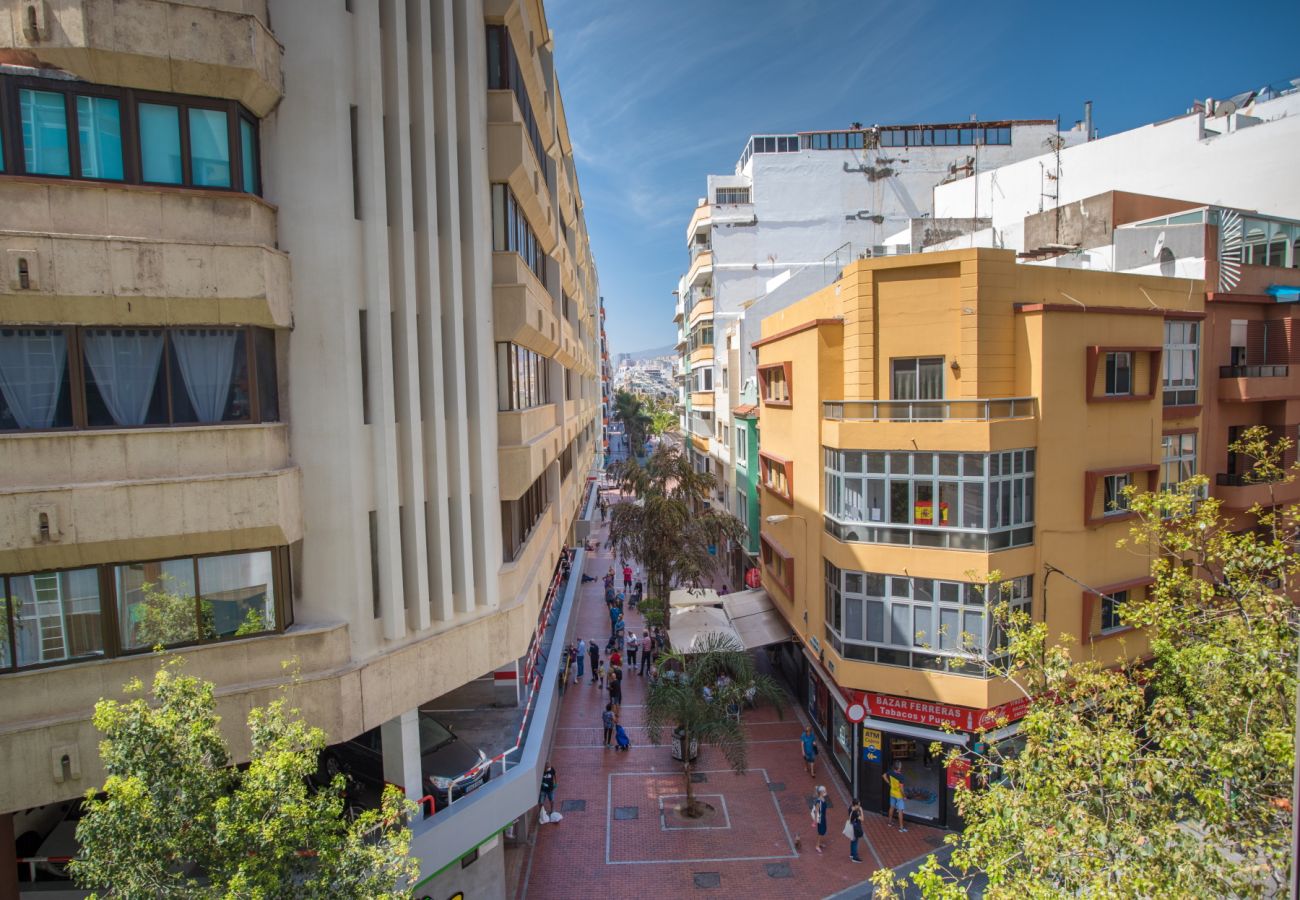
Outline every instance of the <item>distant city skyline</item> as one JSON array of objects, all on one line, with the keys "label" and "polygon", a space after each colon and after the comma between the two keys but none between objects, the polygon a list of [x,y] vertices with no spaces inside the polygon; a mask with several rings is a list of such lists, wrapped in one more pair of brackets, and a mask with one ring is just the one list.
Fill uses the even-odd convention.
[{"label": "distant city skyline", "polygon": [[847,127],[853,120],[868,124],[1005,118],[1060,118],[1063,128],[1082,117],[1084,100],[1094,100],[1094,125],[1103,136],[1181,114],[1198,98],[1227,96],[1300,75],[1291,44],[1300,27],[1300,3],[1269,3],[1254,21],[1269,21],[1269,29],[1222,24],[1223,6],[1206,2],[1127,4],[1102,3],[1064,22],[1025,1],[978,7],[950,7],[931,0],[871,8],[841,0],[818,3],[816,17],[798,0],[697,3],[611,4],[594,0],[554,0],[547,6],[588,223],[607,308],[606,326],[613,354],[645,351],[675,342],[672,293],[687,264],[685,228],[709,173],[730,173],[749,135]]}]

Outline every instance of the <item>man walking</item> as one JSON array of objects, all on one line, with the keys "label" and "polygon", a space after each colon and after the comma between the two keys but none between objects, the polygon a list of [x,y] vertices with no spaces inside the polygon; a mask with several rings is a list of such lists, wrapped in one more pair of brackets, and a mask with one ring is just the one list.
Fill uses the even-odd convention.
[{"label": "man walking", "polygon": [[640,675],[646,675],[651,666],[651,661],[653,641],[648,632],[643,630],[643,635],[640,641],[641,656]]},{"label": "man walking", "polygon": [[634,633],[625,637],[625,649],[629,670],[635,672],[637,668],[637,655],[639,648],[639,642]]},{"label": "man walking", "polygon": [[623,568],[623,583],[625,591],[630,592],[632,587],[633,579],[633,570],[629,564],[625,564]]},{"label": "man walking", "polygon": [[547,815],[554,815],[554,793],[557,781],[556,772],[549,759],[542,775],[539,798],[539,806],[544,803],[548,806]]},{"label": "man walking", "polygon": [[818,750],[811,726],[805,725],[800,738],[805,766],[811,778],[815,778],[815,760]]},{"label": "man walking", "polygon": [[607,750],[611,745],[614,733],[615,719],[612,704],[607,703],[602,714],[603,734],[604,746]]},{"label": "man walking", "polygon": [[575,684],[580,683],[584,674],[584,664],[587,654],[588,649],[585,640],[580,638],[577,643],[576,662],[576,673],[574,681]]},{"label": "man walking", "polygon": [[890,799],[890,810],[886,822],[892,826],[895,810],[897,813],[899,832],[907,832],[903,818],[905,807],[905,780],[902,774],[902,761],[895,759],[890,771],[884,775],[883,779],[888,786]]},{"label": "man walking", "polygon": [[591,669],[591,681],[594,685],[597,682],[600,657],[599,647],[594,639],[587,645],[587,652],[590,659]]}]

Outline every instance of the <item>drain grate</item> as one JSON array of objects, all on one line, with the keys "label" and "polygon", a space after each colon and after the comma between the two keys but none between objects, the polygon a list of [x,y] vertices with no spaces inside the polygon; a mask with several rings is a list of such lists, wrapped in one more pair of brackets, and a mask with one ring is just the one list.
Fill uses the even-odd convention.
[{"label": "drain grate", "polygon": [[720,887],[721,881],[720,873],[714,872],[703,872],[699,873],[693,873],[693,880],[694,886],[698,889],[708,889]]},{"label": "drain grate", "polygon": [[786,786],[784,782],[768,782],[768,788],[770,792],[780,792],[785,790]]},{"label": "drain grate", "polygon": [[614,820],[634,820],[639,818],[639,808],[636,806],[623,806],[621,807],[616,807],[614,811]]},{"label": "drain grate", "polygon": [[706,783],[708,782],[708,775],[703,773],[691,773],[691,782],[695,784]]},{"label": "drain grate", "polygon": [[586,808],[587,801],[580,799],[571,799],[562,801],[561,811],[565,813],[572,812],[583,812]]},{"label": "drain grate", "polygon": [[780,862],[782,863],[768,863],[765,867],[767,876],[774,879],[781,878],[788,878],[792,877],[792,872],[788,863]]}]

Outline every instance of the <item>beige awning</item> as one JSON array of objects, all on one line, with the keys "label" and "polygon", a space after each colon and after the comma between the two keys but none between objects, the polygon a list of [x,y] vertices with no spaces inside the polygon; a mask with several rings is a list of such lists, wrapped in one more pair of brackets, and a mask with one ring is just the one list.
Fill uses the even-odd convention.
[{"label": "beige awning", "polygon": [[670,591],[669,607],[677,608],[697,606],[717,606],[720,602],[720,598],[716,590],[709,588],[687,588]]},{"label": "beige awning", "polygon": [[673,649],[679,652],[690,653],[695,647],[697,642],[707,634],[718,633],[731,637],[738,644],[744,644],[740,636],[728,620],[725,612],[721,609],[699,605],[671,610],[669,622],[669,636]]},{"label": "beige awning", "polygon": [[764,589],[757,589],[726,595],[722,598],[724,610],[732,626],[746,649],[752,649],[791,639],[792,630],[779,611],[775,609],[770,597]]}]

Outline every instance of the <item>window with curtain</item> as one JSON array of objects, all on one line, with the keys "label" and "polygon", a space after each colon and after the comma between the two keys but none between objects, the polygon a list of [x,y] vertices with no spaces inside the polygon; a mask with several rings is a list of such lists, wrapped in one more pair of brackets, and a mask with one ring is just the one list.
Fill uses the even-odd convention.
[{"label": "window with curtain", "polygon": [[63,93],[24,89],[18,91],[24,153],[25,169],[30,174],[66,176],[70,174],[70,160],[66,100]]},{"label": "window with curtain", "polygon": [[[163,329],[87,328],[82,334],[85,361],[88,372],[88,405],[93,424],[128,427],[165,422],[165,396],[160,396],[158,376],[163,354],[164,340]],[[91,404],[92,397],[99,402]]]},{"label": "window with curtain", "polygon": [[242,331],[232,328],[189,329],[173,329],[171,333],[172,344],[187,396],[197,421],[207,423],[222,421],[232,400],[236,354],[243,335]]},{"label": "window with curtain", "polygon": [[942,399],[944,394],[943,357],[896,359],[892,361],[892,399],[901,400],[911,400]]},{"label": "window with curtain", "polygon": [[0,430],[43,429],[72,426],[70,392],[68,388],[67,336],[64,329],[38,328],[0,328]]},{"label": "window with curtain", "polygon": [[76,100],[79,156],[82,177],[121,181],[124,177],[123,151],[119,100],[111,98],[83,95],[77,95]]}]

